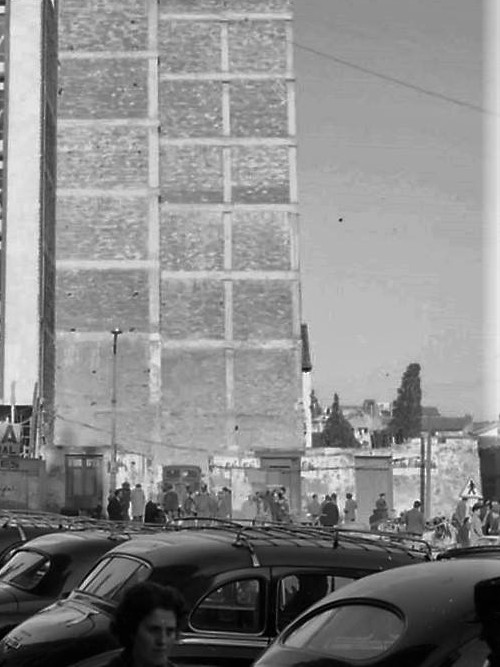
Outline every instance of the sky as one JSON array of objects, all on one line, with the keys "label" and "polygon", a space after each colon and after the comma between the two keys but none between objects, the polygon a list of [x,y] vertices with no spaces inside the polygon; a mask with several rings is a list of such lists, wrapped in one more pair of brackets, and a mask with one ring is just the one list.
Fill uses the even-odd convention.
[{"label": "sky", "polygon": [[485,41],[483,33],[483,4],[476,0],[295,0],[295,63],[297,83],[298,163],[301,240],[302,316],[309,328],[313,369],[313,386],[323,406],[331,403],[335,391],[343,404],[358,403],[369,397],[379,401],[393,401],[408,363],[421,363],[422,405],[438,407],[443,415],[473,414],[476,420],[495,419],[500,411],[491,399],[494,378],[489,354],[487,318],[484,193],[485,175],[484,146],[486,114]]}]

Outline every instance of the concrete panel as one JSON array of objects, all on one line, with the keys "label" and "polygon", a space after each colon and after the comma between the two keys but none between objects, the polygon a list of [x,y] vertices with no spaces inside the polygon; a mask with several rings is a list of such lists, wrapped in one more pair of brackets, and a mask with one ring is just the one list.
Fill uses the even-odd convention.
[{"label": "concrete panel", "polygon": [[222,151],[221,147],[199,146],[191,147],[167,146],[162,148],[161,155],[160,172],[162,199],[168,202],[207,203],[221,203],[223,199],[222,156]]},{"label": "concrete panel", "polygon": [[233,323],[235,339],[247,339],[251,338],[264,339],[290,339],[293,334],[292,326],[293,320],[292,285],[290,281],[265,280],[259,281],[252,281],[235,281],[233,288]]},{"label": "concrete panel", "polygon": [[101,197],[91,198],[81,198],[61,197],[57,204],[57,259],[84,259],[88,260],[125,259],[145,259],[147,255],[148,231],[145,222],[147,218],[148,200],[139,198],[122,199]]},{"label": "concrete panel", "polygon": [[207,414],[200,414],[193,416],[187,412],[180,415],[171,415],[165,412],[162,416],[162,450],[158,452],[159,460],[165,464],[186,463],[205,467],[209,455],[221,450],[224,446],[225,440],[225,420],[223,415]]},{"label": "concrete panel", "polygon": [[287,148],[266,146],[254,147],[241,146],[232,148],[232,201],[242,203],[284,203],[290,201],[289,173],[289,157]]},{"label": "concrete panel", "polygon": [[[111,430],[112,354],[112,336],[107,340],[94,341],[82,340],[78,333],[58,335],[56,384],[57,388],[56,425],[55,442],[71,448],[106,446],[110,444]],[[155,406],[150,405],[149,380],[151,371],[149,357],[149,341],[129,333],[125,333],[118,338],[117,355],[117,438],[120,443],[127,443],[131,450],[143,449],[153,436]]]},{"label": "concrete panel", "polygon": [[222,135],[222,83],[211,81],[164,81],[160,88],[160,116],[162,127],[162,132],[165,136],[178,137],[206,137]]},{"label": "concrete panel", "polygon": [[189,428],[188,424],[204,418],[205,415],[221,415],[225,412],[226,400],[226,388],[225,384],[226,376],[224,350],[171,350],[165,349],[162,353],[162,384],[163,388],[162,403],[162,410],[165,420],[167,415],[185,420],[185,427]]},{"label": "concrete panel", "polygon": [[294,412],[296,403],[300,398],[300,390],[296,372],[296,357],[294,352],[289,350],[236,350],[234,363],[235,399],[235,410],[238,415],[249,415],[276,418],[287,421]]},{"label": "concrete panel", "polygon": [[59,27],[60,39],[59,46],[60,50],[112,51],[141,50],[147,48],[147,7],[148,3],[142,0],[80,0],[62,0],[59,4]]},{"label": "concrete panel", "polygon": [[224,232],[221,214],[217,212],[201,211],[190,211],[189,213],[164,211],[161,216],[160,239],[160,262],[163,269],[170,270],[219,270],[223,269],[224,249]]},{"label": "concrete panel", "polygon": [[107,188],[132,186],[139,187],[147,185],[148,169],[148,155],[147,132],[143,128],[114,127],[94,128],[96,127],[61,127],[58,133],[58,187],[90,187]]},{"label": "concrete panel", "polygon": [[160,75],[164,72],[212,72],[221,70],[221,23],[184,21],[174,21],[168,20],[160,14],[158,42],[160,50]]},{"label": "concrete panel", "polygon": [[161,288],[161,300],[160,325],[162,337],[173,339],[190,339],[209,338],[222,339],[224,335],[224,287],[222,281],[199,280],[163,280]]},{"label": "concrete panel", "polygon": [[149,331],[148,308],[149,304],[148,277],[146,272],[134,270],[97,271],[83,270],[59,270],[57,277],[57,328],[69,331],[106,331],[118,326],[124,331]]},{"label": "concrete panel", "polygon": [[239,452],[247,452],[256,449],[280,449],[301,448],[302,442],[300,424],[294,420],[293,413],[289,412],[289,414],[281,416],[243,415],[236,415],[236,421],[238,428],[236,435],[236,443]]},{"label": "concrete panel", "polygon": [[59,75],[59,87],[58,110],[59,118],[128,118],[147,117],[147,60],[125,59],[100,60],[86,59],[69,60],[65,59],[61,63]]},{"label": "concrete panel", "polygon": [[[62,334],[58,335],[57,358],[57,371],[56,380],[60,407],[77,406],[84,409],[107,410],[110,404],[112,373],[112,354],[113,336],[109,333],[109,340],[83,341],[78,333]],[[135,403],[142,408],[148,400],[149,362],[149,341],[126,332],[118,338],[117,351],[117,396],[128,408]],[[75,384],[75,376],[79,377],[79,383]]]},{"label": "concrete panel", "polygon": [[281,80],[273,81],[251,81],[233,82],[230,86],[230,105],[231,133],[236,136],[282,137],[288,135],[287,114],[287,90],[285,81]]},{"label": "concrete panel", "polygon": [[229,22],[229,66],[231,71],[242,72],[278,72],[282,73],[286,71],[286,22],[281,20],[271,21],[250,21]]},{"label": "concrete panel", "polygon": [[235,212],[233,217],[232,240],[233,244],[232,248],[233,268],[237,270],[290,270],[290,228],[287,214],[282,212],[262,211],[248,211],[246,212]]}]

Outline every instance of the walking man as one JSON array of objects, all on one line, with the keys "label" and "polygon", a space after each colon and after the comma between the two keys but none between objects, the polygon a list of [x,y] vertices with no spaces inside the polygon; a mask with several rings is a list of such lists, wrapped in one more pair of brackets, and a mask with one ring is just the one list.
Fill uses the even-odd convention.
[{"label": "walking man", "polygon": [[356,517],[357,503],[353,498],[352,493],[346,493],[346,499],[344,509],[344,519],[346,523],[356,521]]},{"label": "walking man", "polygon": [[425,519],[423,514],[421,510],[421,505],[420,501],[416,500],[413,504],[413,508],[408,511],[405,516],[405,520],[406,532],[415,536],[422,537],[425,529]]},{"label": "walking man", "polygon": [[140,483],[137,483],[134,488],[131,492],[131,507],[132,517],[134,521],[143,522],[146,501],[144,492]]}]

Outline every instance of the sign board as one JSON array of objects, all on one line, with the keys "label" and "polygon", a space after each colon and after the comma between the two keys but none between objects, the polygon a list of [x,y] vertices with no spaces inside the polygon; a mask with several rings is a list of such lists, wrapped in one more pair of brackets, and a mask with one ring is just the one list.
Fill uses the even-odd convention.
[{"label": "sign board", "polygon": [[9,422],[0,422],[0,455],[18,455],[22,453],[21,424],[13,424]]},{"label": "sign board", "polygon": [[465,499],[469,498],[474,499],[482,498],[482,494],[481,494],[477,485],[473,479],[469,478],[466,484],[463,488],[460,494],[460,497]]}]

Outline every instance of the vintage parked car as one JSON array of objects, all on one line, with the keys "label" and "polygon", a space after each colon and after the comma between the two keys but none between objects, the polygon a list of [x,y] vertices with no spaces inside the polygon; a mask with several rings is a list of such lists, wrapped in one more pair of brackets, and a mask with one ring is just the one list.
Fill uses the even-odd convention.
[{"label": "vintage parked car", "polygon": [[490,544],[482,544],[482,545],[463,547],[457,547],[449,548],[436,555],[436,560],[452,559],[457,558],[500,558],[500,545]]},{"label": "vintage parked car", "polygon": [[16,549],[0,570],[0,638],[21,622],[56,600],[66,596],[77,586],[98,558],[125,539],[126,535],[121,532],[93,529],[89,530],[57,532],[32,539]]},{"label": "vintage parked car", "polygon": [[[30,618],[7,635],[0,644],[0,666],[66,667],[80,660],[118,647],[109,630],[110,618],[124,590],[137,582],[148,580],[177,586],[184,594],[190,608],[189,623],[172,658],[177,664],[232,665],[250,665],[269,644],[279,631],[299,613],[329,592],[361,577],[386,569],[423,561],[429,557],[428,551],[406,545],[397,539],[363,534],[347,534],[297,526],[245,526],[225,521],[213,526],[208,520],[205,526],[174,528],[157,534],[137,536],[119,545],[103,556],[73,593]],[[105,665],[111,654],[91,659],[89,665]]]},{"label": "vintage parked car", "polygon": [[256,663],[256,667],[404,667],[482,667],[491,650],[482,637],[482,627],[475,608],[475,588],[480,582],[500,577],[500,564],[498,560],[485,558],[456,558],[437,561],[383,572],[352,583],[340,590],[329,595],[313,606],[289,625]]},{"label": "vintage parked car", "polygon": [[0,509],[0,566],[4,563],[14,549],[31,539],[45,534],[68,530],[81,525],[83,520],[45,512],[35,512],[23,510]]}]

